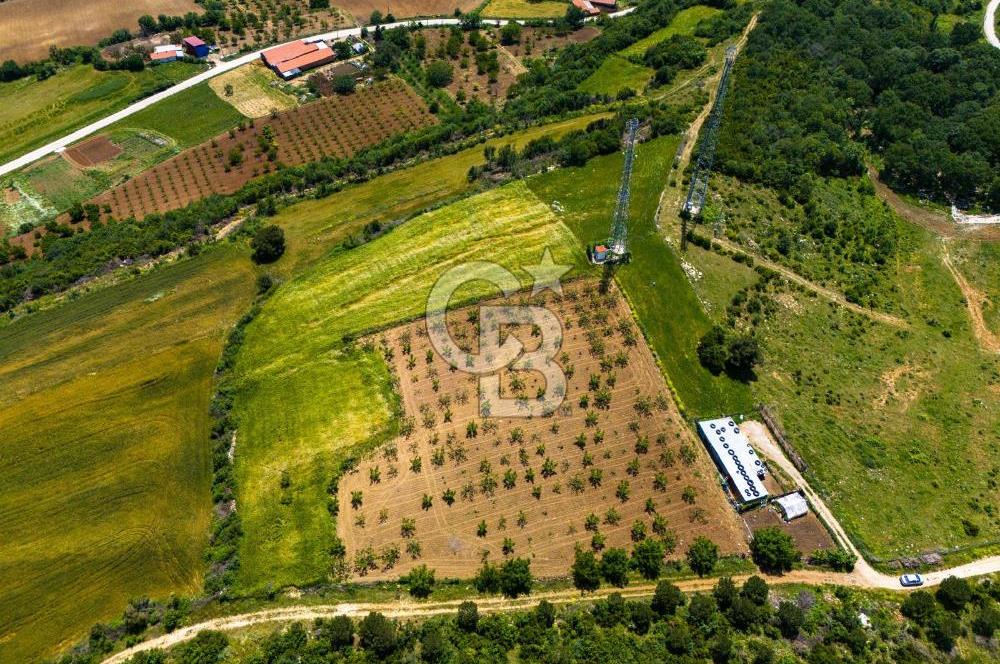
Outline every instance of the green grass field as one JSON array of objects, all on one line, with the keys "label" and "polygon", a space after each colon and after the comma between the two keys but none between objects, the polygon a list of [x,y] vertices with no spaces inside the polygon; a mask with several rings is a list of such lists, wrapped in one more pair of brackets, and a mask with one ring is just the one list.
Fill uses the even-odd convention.
[{"label": "green grass field", "polygon": [[614,96],[622,89],[629,88],[641,94],[653,77],[654,72],[651,68],[632,62],[631,58],[642,56],[648,48],[676,34],[692,34],[698,22],[717,14],[720,10],[700,5],[696,5],[679,12],[669,26],[660,29],[643,39],[607,58],[598,69],[580,84],[579,89],[585,92]]},{"label": "green grass field", "polygon": [[579,89],[584,92],[614,96],[621,90],[627,88],[641,94],[654,75],[652,68],[635,64],[618,54],[612,54],[605,59],[601,66],[579,85]]},{"label": "green grass field", "polygon": [[0,662],[26,662],[50,655],[85,637],[93,623],[119,616],[130,599],[143,596],[165,598],[171,593],[190,595],[199,592],[204,564],[201,557],[211,517],[210,480],[211,474],[208,407],[214,387],[213,372],[228,328],[243,312],[253,291],[253,273],[245,251],[230,244],[117,286],[92,293],[0,328],[0,430],[5,431],[0,463],[0,625]]},{"label": "green grass field", "polygon": [[697,5],[685,9],[679,12],[669,26],[660,29],[643,39],[620,51],[620,55],[627,57],[642,57],[647,49],[675,35],[691,35],[700,21],[714,16],[722,12],[718,8]]},{"label": "green grass field", "polygon": [[484,163],[483,150],[488,145],[498,148],[510,144],[520,149],[530,141],[543,136],[558,138],[571,131],[584,129],[589,123],[610,114],[598,113],[539,126],[489,140],[483,145],[387,174],[321,199],[301,202],[280,211],[273,221],[285,230],[288,248],[285,258],[272,269],[281,276],[296,273],[351,235],[356,233],[372,220],[386,223],[402,220],[441,202],[467,194],[472,187],[467,178],[469,167]]},{"label": "green grass field", "polygon": [[564,16],[570,3],[550,0],[533,1],[525,0],[489,0],[482,12],[484,17],[505,18],[556,18]]},{"label": "green grass field", "polygon": [[[238,424],[236,471],[239,489],[238,502],[245,533],[241,548],[241,591],[324,580],[330,572],[329,548],[336,525],[328,513],[326,488],[340,461],[349,450],[393,431],[398,424],[391,417],[392,395],[386,366],[375,353],[345,349],[342,337],[421,314],[431,284],[451,266],[473,260],[494,259],[526,276],[517,266],[537,261],[544,246],[552,247],[556,260],[579,265],[586,259],[572,235],[522,183],[516,183],[466,199],[415,218],[385,236],[353,250],[333,252],[311,270],[283,285],[249,328],[234,371],[235,402],[234,415]],[[282,504],[281,475],[284,470],[291,478],[290,500]],[[485,295],[494,292],[481,282],[461,295]]]},{"label": "green grass field", "polygon": [[156,90],[184,79],[202,70],[204,66],[178,62],[147,69],[138,73],[118,71],[99,72],[89,65],[79,65],[66,69],[43,81],[30,78],[8,83],[0,83],[0,162],[5,162],[122,108],[131,102]]},{"label": "green grass field", "polygon": [[220,99],[205,82],[176,94],[113,125],[112,130],[128,128],[143,130],[152,130],[170,137],[177,142],[177,147],[183,149],[203,142],[229,129],[245,118],[234,107]]},{"label": "green grass field", "polygon": [[[748,411],[753,406],[747,386],[723,376],[714,377],[701,366],[696,357],[697,342],[711,324],[683,271],[675,251],[664,242],[654,224],[654,215],[677,145],[677,137],[663,137],[639,146],[633,174],[631,203],[630,246],[633,262],[619,269],[616,278],[632,304],[652,347],[689,415],[705,416]],[[529,179],[529,186],[544,202],[558,201],[565,209],[564,220],[584,245],[607,238],[623,157],[618,154],[592,159],[585,167],[562,169]]]},{"label": "green grass field", "polygon": [[[997,514],[1000,447],[995,433],[1000,429],[1000,361],[981,350],[975,340],[961,292],[941,261],[941,241],[896,218],[898,257],[884,268],[877,292],[884,308],[901,316],[911,324],[905,331],[850,313],[822,299],[787,290],[778,300],[776,312],[757,327],[765,358],[753,388],[754,399],[771,405],[782,421],[791,441],[810,465],[809,480],[821,491],[851,536],[869,556],[884,560],[935,550],[982,545],[1000,538],[1000,521]],[[768,191],[713,178],[713,189],[724,194],[727,227],[758,234],[789,214]],[[842,220],[863,210],[868,217],[891,214],[877,199],[858,188],[856,181],[817,183],[815,215],[832,213]],[[997,252],[992,246],[952,242],[949,250],[968,279],[985,293],[1000,293],[1000,272],[995,267]],[[704,273],[703,282],[728,282],[747,268],[721,256],[692,249],[684,257]],[[828,275],[831,257],[803,255],[784,260],[805,274]]]}]

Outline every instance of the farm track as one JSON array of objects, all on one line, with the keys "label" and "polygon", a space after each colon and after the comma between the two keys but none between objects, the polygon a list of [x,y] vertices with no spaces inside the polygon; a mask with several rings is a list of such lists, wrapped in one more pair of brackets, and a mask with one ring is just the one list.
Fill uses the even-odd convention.
[{"label": "farm track", "polygon": [[952,261],[948,250],[947,243],[943,244],[942,251],[942,261],[952,276],[962,293],[968,311],[973,333],[983,350],[992,353],[1000,353],[1000,336],[993,332],[985,322],[982,305],[988,297],[972,285],[957,268]]},{"label": "farm track", "polygon": [[[141,100],[98,121],[70,133],[59,139],[8,162],[0,166],[0,176],[28,165],[47,155],[63,150],[76,142],[174,95],[236,68],[259,60],[262,52],[268,49],[260,49],[230,61],[220,63],[209,70],[185,80],[165,90]],[[451,18],[417,19],[382,25],[385,30],[415,24],[426,27],[461,25],[460,19]],[[337,40],[360,36],[362,27],[353,27],[310,36],[304,36],[292,41],[298,41],[304,38],[330,40]],[[634,12],[635,7],[606,15],[611,18],[618,18]],[[508,23],[508,19],[489,19],[488,24],[502,26]]]}]

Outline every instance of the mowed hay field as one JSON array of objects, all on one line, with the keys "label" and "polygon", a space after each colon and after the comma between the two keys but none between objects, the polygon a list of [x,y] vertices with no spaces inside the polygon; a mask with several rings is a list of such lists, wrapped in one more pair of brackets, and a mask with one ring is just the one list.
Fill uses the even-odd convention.
[{"label": "mowed hay field", "polygon": [[[707,535],[727,554],[747,552],[742,527],[715,480],[717,474],[703,447],[682,419],[618,289],[602,295],[597,280],[584,279],[562,287],[562,297],[549,291],[529,299],[526,293],[486,303],[490,306],[529,304],[546,308],[560,318],[564,336],[555,359],[568,378],[565,396],[551,417],[481,417],[477,377],[453,368],[432,346],[423,319],[376,335],[373,339],[391,360],[409,423],[402,436],[378,449],[340,481],[338,532],[345,543],[354,578],[395,578],[421,563],[445,577],[471,578],[486,555],[493,561],[510,554],[530,558],[534,575],[563,577],[572,564],[575,548],[631,547],[634,524],[641,523],[649,537],[663,538],[672,557],[679,558],[697,535]],[[502,397],[530,402],[546,384],[537,371],[503,371],[499,373]],[[448,325],[452,338],[476,352],[480,310],[475,306],[452,312]],[[528,325],[507,328],[531,352],[541,344]],[[595,534],[605,541],[593,544]],[[598,521],[586,526],[588,516]]]},{"label": "mowed hay field", "polygon": [[96,45],[99,40],[109,36],[117,29],[126,28],[133,32],[137,31],[137,19],[144,15],[181,15],[191,12],[201,13],[202,9],[194,0],[132,0],[125,2],[110,0],[6,0],[0,4],[0,35],[4,36],[0,44],[0,61],[12,59],[22,64],[47,57],[50,46],[63,47],[85,45]]},{"label": "mowed hay field", "polygon": [[255,177],[268,173],[280,163],[292,166],[318,160],[325,156],[349,157],[362,148],[374,145],[392,136],[430,125],[438,121],[421,98],[403,80],[394,79],[361,89],[351,95],[325,98],[314,103],[248,124],[242,129],[223,134],[150,169],[96,198],[95,203],[110,205],[112,216],[119,219],[133,216],[140,219],[149,214],[179,208],[210,195],[232,193]]},{"label": "mowed hay field", "polygon": [[[326,580],[331,572],[330,548],[335,532],[335,521],[328,511],[328,485],[348,452],[367,441],[374,445],[393,436],[397,428],[389,371],[380,355],[357,346],[345,347],[344,337],[420,315],[429,290],[436,279],[453,265],[484,259],[496,260],[524,276],[517,266],[536,263],[544,246],[550,246],[557,261],[579,265],[586,259],[570,233],[523,184],[518,183],[472,197],[415,218],[390,233],[354,250],[334,252],[311,270],[281,286],[249,327],[234,370],[234,415],[238,427],[235,463],[238,489],[237,503],[245,533],[240,551],[242,591]],[[478,281],[462,297],[490,295],[493,290]],[[282,487],[282,474],[287,473],[288,487]]]},{"label": "mowed hay field", "polygon": [[[298,103],[297,99],[274,85],[279,79],[261,63],[255,62],[227,72],[210,80],[208,84],[221,100],[231,105],[245,116],[255,118],[265,117],[275,111],[284,111],[296,107]],[[227,94],[227,86],[231,86],[231,94]]]},{"label": "mowed hay field", "polygon": [[[79,65],[67,68],[42,82],[31,78],[0,84],[0,162],[5,162],[122,108],[132,101],[147,95],[156,90],[184,79],[202,70],[204,66],[175,61],[136,73],[120,71],[99,72],[89,65]],[[0,12],[6,3],[0,3]]]},{"label": "mowed hay field", "polygon": [[0,431],[4,431],[0,464],[0,662],[26,662],[54,653],[85,637],[93,623],[119,616],[131,598],[199,593],[204,565],[201,555],[207,538],[211,515],[208,405],[214,388],[213,373],[227,331],[248,304],[253,291],[252,267],[244,251],[228,245],[7,325],[0,329]]}]

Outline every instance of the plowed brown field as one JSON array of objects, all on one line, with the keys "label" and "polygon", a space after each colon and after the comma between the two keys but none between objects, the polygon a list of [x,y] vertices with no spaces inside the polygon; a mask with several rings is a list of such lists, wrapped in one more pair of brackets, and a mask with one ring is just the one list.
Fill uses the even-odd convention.
[{"label": "plowed brown field", "polygon": [[[601,520],[597,530],[606,537],[605,546],[631,546],[633,522],[644,522],[649,537],[657,537],[652,525],[657,514],[666,519],[665,539],[674,542],[672,557],[680,557],[696,535],[707,535],[726,553],[746,552],[746,540],[739,520],[724,498],[707,454],[677,411],[651,353],[636,329],[625,301],[617,291],[599,296],[596,283],[587,279],[564,287],[564,298],[547,291],[546,306],[560,317],[565,331],[559,363],[569,376],[566,400],[550,418],[482,418],[478,414],[477,382],[472,375],[453,370],[431,347],[423,320],[395,328],[378,337],[389,350],[405,410],[414,431],[379,449],[339,482],[338,534],[345,542],[354,577],[395,578],[421,562],[436,570],[439,576],[470,577],[485,556],[498,561],[506,537],[514,543],[513,556],[530,557],[535,576],[566,575],[576,546],[591,547],[594,533],[585,529],[585,519],[592,512]],[[533,371],[501,372],[503,395],[533,399],[543,380]],[[469,308],[451,313],[449,325],[457,342],[474,348],[476,335]],[[524,326],[509,329],[529,350],[539,343]],[[403,519],[412,519],[415,530],[410,538],[402,534]],[[604,409],[596,404],[601,393],[612,398]],[[368,552],[377,556],[375,567],[363,564]],[[450,507],[442,495],[449,489],[456,493]],[[627,499],[617,495],[622,482],[629,486]],[[393,549],[400,551],[399,562],[390,566]],[[477,534],[480,521],[486,522],[486,536]],[[471,421],[479,428],[474,436],[466,429]],[[422,503],[425,494],[432,500],[429,508]],[[351,506],[360,491],[361,505]],[[618,515],[608,520],[609,509]],[[411,547],[418,542],[419,556]]]},{"label": "plowed brown field", "polygon": [[[260,119],[244,129],[225,134],[184,152],[94,199],[96,203],[110,205],[112,217],[120,219],[132,216],[140,219],[151,213],[175,209],[213,194],[226,194],[234,192],[247,182],[276,168],[278,163],[293,166],[318,160],[325,156],[349,157],[361,149],[378,143],[394,135],[432,124],[437,121],[420,97],[402,80],[393,79],[345,96],[330,97],[267,119]],[[267,130],[272,134],[277,157],[271,159],[264,148]]]},{"label": "plowed brown field", "polygon": [[45,58],[51,45],[62,47],[85,45],[95,45],[101,39],[109,36],[117,29],[126,28],[133,32],[137,31],[137,19],[144,15],[182,15],[188,12],[202,13],[201,7],[192,0],[131,0],[127,2],[111,0],[7,0],[0,4],[0,61],[11,59],[21,63]]}]

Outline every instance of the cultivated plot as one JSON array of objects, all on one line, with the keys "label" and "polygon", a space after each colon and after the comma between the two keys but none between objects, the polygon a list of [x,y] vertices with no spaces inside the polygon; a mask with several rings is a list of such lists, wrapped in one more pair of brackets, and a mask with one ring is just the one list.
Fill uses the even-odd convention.
[{"label": "cultivated plot", "polygon": [[256,122],[252,121],[152,168],[122,185],[97,197],[95,203],[110,206],[111,216],[119,219],[133,216],[140,219],[148,214],[177,208],[210,195],[232,193],[252,179],[276,169],[278,164],[297,165],[318,160],[325,156],[348,157],[360,149],[380,142],[392,136],[437,122],[423,101],[401,80],[393,79],[387,82],[363,89],[349,96],[325,98],[306,106]]},{"label": "cultivated plot", "polygon": [[[406,413],[401,436],[377,450],[340,482],[338,532],[347,546],[353,577],[392,578],[423,562],[443,576],[471,577],[483,560],[515,555],[530,558],[535,575],[564,576],[572,563],[575,545],[600,550],[609,546],[626,546],[647,536],[663,539],[673,557],[679,557],[696,535],[709,535],[726,554],[747,551],[738,520],[718,485],[710,460],[679,414],[653,358],[617,289],[601,295],[597,281],[581,280],[564,287],[564,295],[517,296],[487,304],[531,305],[547,308],[559,317],[565,335],[557,361],[568,378],[565,399],[550,417],[482,417],[477,377],[455,368],[433,348],[423,320],[377,334],[371,339],[390,360]],[[537,371],[499,371],[502,397],[523,400],[524,409],[545,390],[545,381]],[[478,307],[451,312],[448,329],[458,345],[478,354]],[[532,351],[540,345],[540,330],[528,325],[506,329]]]},{"label": "cultivated plot", "polygon": [[[393,436],[399,421],[391,417],[394,406],[388,371],[380,357],[355,345],[345,344],[345,338],[420,315],[431,285],[451,266],[477,259],[497,260],[522,274],[519,265],[536,263],[544,246],[550,246],[556,261],[580,266],[585,260],[571,233],[520,182],[423,214],[382,237],[350,251],[333,252],[310,271],[282,286],[247,330],[234,374],[234,415],[238,426],[235,465],[238,490],[237,502],[245,534],[240,551],[240,585],[246,589],[303,584],[329,578],[335,521],[328,510],[330,482],[337,476],[340,462],[352,453]],[[465,296],[482,297],[496,291],[479,281]]]},{"label": "cultivated plot", "polygon": [[0,328],[0,430],[4,431],[0,467],[0,629],[0,662],[26,662],[50,655],[83,638],[94,623],[120,616],[129,600],[144,596],[193,595],[201,590],[202,556],[211,517],[210,485],[211,475],[208,405],[214,388],[213,373],[226,333],[249,302],[253,289],[252,267],[243,250],[228,245],[120,285],[92,293]]}]

